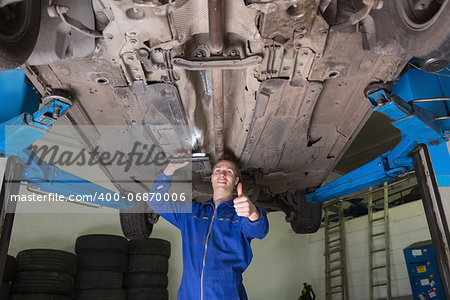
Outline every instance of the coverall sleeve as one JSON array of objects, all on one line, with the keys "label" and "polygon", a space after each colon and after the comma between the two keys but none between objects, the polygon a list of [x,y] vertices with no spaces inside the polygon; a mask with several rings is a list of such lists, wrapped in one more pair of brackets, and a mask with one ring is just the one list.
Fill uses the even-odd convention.
[{"label": "coverall sleeve", "polygon": [[255,238],[261,239],[265,237],[267,234],[269,230],[269,226],[267,217],[265,212],[261,209],[257,207],[260,213],[260,217],[257,221],[253,222],[252,222],[247,218],[246,217],[242,218],[242,231],[245,236],[252,239]]},{"label": "coverall sleeve", "polygon": [[[146,203],[162,217],[175,226],[180,229],[183,225],[185,215],[191,210],[191,202],[169,201],[156,201],[155,197],[151,200],[151,196]],[[149,193],[157,194],[157,193],[161,194],[160,199],[164,199],[163,195],[168,192],[171,186],[171,182],[172,180],[171,176],[165,176],[161,171],[157,176]]]}]

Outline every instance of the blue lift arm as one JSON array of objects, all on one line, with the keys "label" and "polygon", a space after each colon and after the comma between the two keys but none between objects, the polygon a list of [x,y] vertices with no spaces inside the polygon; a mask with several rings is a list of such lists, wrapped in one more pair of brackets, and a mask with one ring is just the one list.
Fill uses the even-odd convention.
[{"label": "blue lift arm", "polygon": [[23,113],[7,121],[0,124],[0,152],[6,155],[16,155],[40,138],[47,134],[52,127],[52,124],[66,114],[72,104],[70,100],[64,99],[65,97],[56,96],[50,97],[51,96],[42,98],[45,102],[44,106],[39,110],[33,114],[27,113]]},{"label": "blue lift arm", "polygon": [[[2,133],[0,141],[0,145],[2,152],[8,156],[14,156],[25,166],[23,170],[22,180],[27,182],[28,186],[48,193],[53,193],[67,197],[75,195],[84,195],[89,199],[89,203],[118,209],[129,208],[135,204],[122,197],[114,197],[116,193],[110,190],[61,169],[41,160],[28,146],[49,132],[54,122],[64,116],[73,104],[63,96],[55,96],[43,98],[46,104],[39,110],[33,114],[24,113],[6,122],[0,124],[0,129]],[[105,199],[110,199],[110,201],[105,201]]]},{"label": "blue lift arm", "polygon": [[[402,134],[402,140],[394,149],[378,157],[374,160],[359,168],[354,170],[306,195],[306,200],[313,203],[324,202],[385,182],[393,180],[414,169],[413,159],[411,155],[421,144],[430,145],[437,145],[448,140],[450,133],[450,126],[449,113],[450,103],[448,81],[441,84],[440,78],[431,79],[436,86],[427,86],[435,89],[433,93],[441,93],[440,97],[407,101],[394,94],[390,94],[383,89],[377,90],[366,96],[374,109],[392,119],[392,125],[398,128]],[[399,80],[398,85],[424,84],[421,78],[429,76],[436,76],[438,75],[427,74],[417,70],[411,70]],[[406,94],[402,89],[398,89],[402,94]],[[417,72],[423,73],[417,76]]]},{"label": "blue lift arm", "polygon": [[89,203],[117,209],[126,209],[134,206],[134,202],[128,201],[125,196],[123,197],[112,191],[61,169],[41,160],[28,148],[22,151],[16,156],[26,167],[24,170],[22,180],[27,182],[28,186],[34,189],[67,197],[79,195],[88,196],[83,198],[85,200],[89,199]]},{"label": "blue lift arm", "polygon": [[[61,118],[70,110],[72,103],[69,98],[62,95],[51,95],[42,98],[43,107],[34,113],[24,112],[0,124],[0,153],[6,156],[15,156],[24,166],[21,180],[26,181],[29,187],[46,192],[65,196],[76,195],[84,195],[89,196],[90,203],[118,209],[134,207],[134,202],[130,202],[126,199],[121,197],[114,197],[117,193],[79,177],[45,162],[40,159],[28,146],[48,133],[55,121]],[[2,72],[2,78],[12,78],[10,84],[15,84],[17,89],[26,101],[31,93],[20,90],[30,88],[17,80],[18,70]],[[103,201],[106,199],[111,199],[111,201]]]}]

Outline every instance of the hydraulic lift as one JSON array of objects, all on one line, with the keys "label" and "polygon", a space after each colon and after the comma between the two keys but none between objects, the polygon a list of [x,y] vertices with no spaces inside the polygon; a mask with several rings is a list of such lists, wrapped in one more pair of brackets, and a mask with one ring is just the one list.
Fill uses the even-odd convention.
[{"label": "hydraulic lift", "polygon": [[[46,96],[41,99],[42,105],[38,111],[39,100],[34,88],[24,82],[24,73],[17,69],[0,73],[0,102],[5,109],[2,113],[2,118],[10,118],[6,120],[0,120],[0,159],[5,163],[1,187],[0,202],[0,270],[4,269],[14,217],[17,202],[10,196],[19,194],[20,185],[23,181],[30,187],[48,193],[52,193],[63,196],[76,195],[113,194],[114,192],[47,163],[39,158],[28,146],[48,133],[55,121],[61,119],[71,107],[72,103],[67,96],[55,94]],[[91,203],[118,209],[127,208],[135,204],[124,199],[118,199],[118,201],[96,202],[97,197],[92,197]],[[0,282],[4,272],[0,271]]]},{"label": "hydraulic lift", "polygon": [[386,182],[394,180],[414,170],[417,178],[430,231],[443,285],[443,291],[439,291],[441,296],[446,295],[446,299],[450,299],[450,233],[449,228],[450,216],[450,73],[447,69],[439,74],[431,74],[415,69],[410,69],[396,81],[392,88],[383,84],[373,84],[366,89],[366,95],[374,110],[387,116],[392,120],[392,125],[399,129],[402,135],[402,140],[393,150],[381,155],[374,160],[354,170],[306,195],[306,200],[310,202],[324,202]]},{"label": "hydraulic lift", "polygon": [[[410,69],[396,81],[392,88],[384,84],[373,84],[366,89],[366,96],[375,111],[382,113],[392,119],[392,124],[402,132],[402,140],[393,150],[381,155],[371,162],[306,195],[306,200],[313,203],[324,202],[385,182],[393,180],[415,169],[421,191],[429,227],[439,265],[445,293],[450,300],[450,257],[449,250],[450,236],[449,232],[450,212],[450,144],[448,140],[450,133],[450,72],[446,71],[444,76],[425,73],[420,70]],[[3,269],[10,238],[15,207],[8,202],[10,195],[18,193],[20,183],[25,182],[29,185],[49,193],[67,194],[114,193],[109,190],[46,163],[42,161],[26,147],[47,133],[55,121],[63,117],[70,108],[72,103],[68,97],[63,95],[49,95],[42,99],[43,107],[35,113],[25,112],[6,120],[0,120],[0,146],[0,150],[8,159],[1,191],[1,203],[0,270]],[[125,200],[105,203],[114,208],[128,208],[134,204]],[[16,77],[14,82],[6,83],[10,85],[18,84],[17,90],[33,88],[22,84]],[[21,70],[13,70],[11,74],[15,76]],[[29,95],[34,93],[27,91],[21,95]],[[0,76],[0,92],[2,82]]]}]

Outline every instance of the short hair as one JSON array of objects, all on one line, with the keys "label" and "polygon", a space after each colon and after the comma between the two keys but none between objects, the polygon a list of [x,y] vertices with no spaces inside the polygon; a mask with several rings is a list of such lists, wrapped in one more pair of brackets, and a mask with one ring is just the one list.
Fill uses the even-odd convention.
[{"label": "short hair", "polygon": [[238,177],[240,177],[240,169],[238,161],[236,157],[233,153],[227,152],[226,152],[216,160],[213,166],[213,169],[219,162],[223,161],[227,161],[232,162],[235,166],[236,172],[235,172]]}]

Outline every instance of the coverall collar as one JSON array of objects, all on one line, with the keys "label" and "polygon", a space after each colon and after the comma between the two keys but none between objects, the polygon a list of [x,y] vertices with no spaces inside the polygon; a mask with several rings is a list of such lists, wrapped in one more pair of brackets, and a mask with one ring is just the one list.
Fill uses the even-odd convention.
[{"label": "coverall collar", "polygon": [[[228,201],[223,201],[223,202],[219,204],[219,208],[223,203],[227,203],[226,204],[231,207],[234,205],[233,200],[234,202],[234,198]],[[207,204],[215,205],[213,203],[213,199],[211,198],[207,201],[202,203],[201,206],[202,207]]]}]

